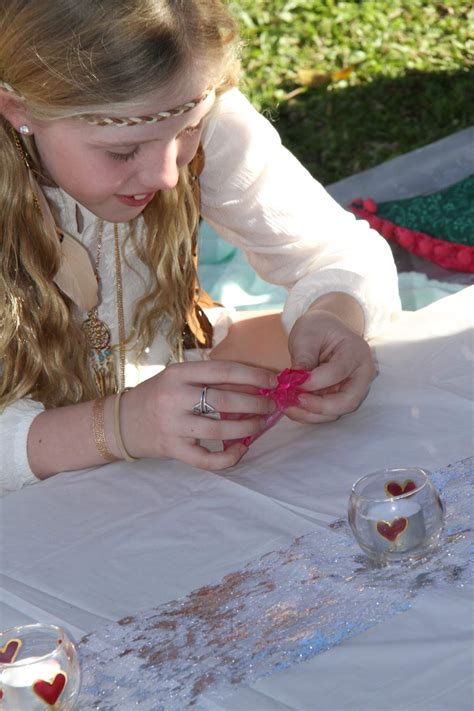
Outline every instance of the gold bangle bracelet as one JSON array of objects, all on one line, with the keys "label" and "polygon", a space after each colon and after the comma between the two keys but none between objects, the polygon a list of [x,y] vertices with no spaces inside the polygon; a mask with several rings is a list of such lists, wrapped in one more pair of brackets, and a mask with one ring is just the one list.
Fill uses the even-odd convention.
[{"label": "gold bangle bracelet", "polygon": [[97,449],[102,458],[108,462],[118,461],[118,458],[109,451],[105,434],[104,422],[105,398],[95,399],[93,403],[92,414],[92,425],[94,440]]},{"label": "gold bangle bracelet", "polygon": [[135,457],[130,455],[127,450],[124,443],[121,431],[120,422],[120,404],[122,395],[131,388],[122,389],[116,394],[114,406],[114,420],[115,436],[117,445],[123,458],[124,459],[129,462],[137,461],[140,457]]}]

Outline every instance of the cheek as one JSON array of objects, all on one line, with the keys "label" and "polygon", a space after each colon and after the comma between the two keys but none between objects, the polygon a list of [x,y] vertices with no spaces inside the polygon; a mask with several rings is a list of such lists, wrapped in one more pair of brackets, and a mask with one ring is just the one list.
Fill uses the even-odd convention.
[{"label": "cheek", "polygon": [[85,160],[83,152],[74,149],[74,145],[69,145],[63,140],[58,140],[53,137],[46,136],[36,136],[36,144],[43,168],[56,183],[62,188],[64,183],[68,184],[72,184],[77,181],[79,176],[83,173]]},{"label": "cheek", "polygon": [[42,137],[35,135],[35,141],[36,149],[40,158],[42,169],[57,182],[57,178],[63,171],[62,163],[67,163],[69,156],[66,154],[63,161],[64,151],[57,147],[54,149],[48,137]]},{"label": "cheek", "polygon": [[113,191],[128,180],[128,177],[131,171],[129,167],[125,165],[116,164],[116,162],[100,155],[92,155],[87,158],[82,160],[81,167],[81,178],[85,185],[90,185],[91,189],[96,191],[105,193]]},{"label": "cheek", "polygon": [[39,150],[42,163],[49,174],[57,184],[68,192],[78,192],[82,194],[105,193],[113,192],[127,177],[128,170],[125,166],[115,165],[114,161],[108,159],[97,153],[84,150],[74,150],[65,146],[48,146],[45,141]]}]

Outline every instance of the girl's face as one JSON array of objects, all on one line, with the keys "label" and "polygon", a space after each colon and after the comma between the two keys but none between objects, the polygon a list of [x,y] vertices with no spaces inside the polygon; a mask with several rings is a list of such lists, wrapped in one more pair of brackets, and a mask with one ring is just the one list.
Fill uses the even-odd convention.
[{"label": "girl's face", "polygon": [[[210,112],[216,96],[212,92],[204,101],[183,115],[166,119],[156,124],[128,126],[93,126],[80,119],[64,119],[44,122],[31,119],[27,122],[34,134],[37,149],[44,169],[54,182],[78,202],[100,218],[112,222],[126,222],[138,216],[157,191],[173,188],[177,184],[179,167],[188,164],[196,153],[200,139],[203,119]],[[162,94],[151,95],[149,101],[127,115],[148,115],[177,106],[201,94],[206,87],[189,82],[188,90],[171,92],[164,99]]]}]

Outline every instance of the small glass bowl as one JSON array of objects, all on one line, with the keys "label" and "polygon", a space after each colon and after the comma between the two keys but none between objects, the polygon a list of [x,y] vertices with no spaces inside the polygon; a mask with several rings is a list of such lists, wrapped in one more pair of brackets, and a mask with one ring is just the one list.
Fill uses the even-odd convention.
[{"label": "small glass bowl", "polygon": [[75,646],[63,629],[54,625],[40,623],[15,627],[0,633],[0,707],[2,711],[42,711],[53,708],[57,711],[71,711],[77,707],[81,678],[81,673]]},{"label": "small glass bowl", "polygon": [[385,563],[409,559],[419,559],[426,556],[437,547],[443,527],[444,509],[440,498],[426,471],[418,467],[384,469],[365,475],[354,483],[349,500],[348,515],[349,524],[358,543],[366,555],[377,563]]}]

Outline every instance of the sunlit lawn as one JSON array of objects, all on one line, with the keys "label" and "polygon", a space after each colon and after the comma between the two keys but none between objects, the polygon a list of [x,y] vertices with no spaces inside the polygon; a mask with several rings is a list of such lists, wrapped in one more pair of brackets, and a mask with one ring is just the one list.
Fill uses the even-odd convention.
[{"label": "sunlit lawn", "polygon": [[474,9],[470,0],[446,0],[442,3],[419,0],[235,0],[230,4],[239,21],[244,41],[243,60],[245,71],[242,87],[257,107],[272,117],[285,143],[320,180],[326,184],[443,137],[474,123]]}]

